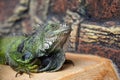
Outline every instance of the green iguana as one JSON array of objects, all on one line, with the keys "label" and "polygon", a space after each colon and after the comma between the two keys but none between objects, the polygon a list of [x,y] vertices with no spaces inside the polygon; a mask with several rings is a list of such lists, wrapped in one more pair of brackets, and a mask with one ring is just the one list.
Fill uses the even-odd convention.
[{"label": "green iguana", "polygon": [[65,58],[65,54],[63,50],[63,46],[65,43],[71,31],[71,27],[69,26],[60,26],[60,24],[53,23],[49,23],[44,25],[43,25],[38,28],[37,29],[33,34],[27,37],[17,36],[19,37],[11,37],[13,38],[8,37],[1,39],[0,40],[0,63],[4,64],[6,63],[12,67],[12,68],[18,72],[16,75],[16,77],[18,73],[19,74],[25,73],[30,74],[30,72],[35,72],[52,71],[56,71],[60,69],[64,63],[66,59]]}]

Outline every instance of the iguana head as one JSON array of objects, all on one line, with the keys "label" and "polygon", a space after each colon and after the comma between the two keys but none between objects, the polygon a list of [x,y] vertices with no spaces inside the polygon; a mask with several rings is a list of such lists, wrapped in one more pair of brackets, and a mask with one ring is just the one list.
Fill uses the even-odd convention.
[{"label": "iguana head", "polygon": [[[53,49],[58,49],[62,48],[66,41],[69,36],[69,35],[71,31],[71,27],[65,24],[50,23],[46,25],[45,25],[42,33],[40,34],[45,33],[43,37],[44,38],[43,45],[41,49],[43,50],[47,49],[48,51],[48,49],[55,50]],[[42,37],[41,34],[40,37]]]}]

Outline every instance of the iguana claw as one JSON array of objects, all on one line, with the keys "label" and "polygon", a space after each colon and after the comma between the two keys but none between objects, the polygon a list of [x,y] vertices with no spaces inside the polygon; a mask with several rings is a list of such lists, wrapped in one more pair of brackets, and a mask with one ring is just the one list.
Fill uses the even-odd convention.
[{"label": "iguana claw", "polygon": [[[18,74],[23,75],[24,72],[20,71],[16,73],[15,77],[18,77]],[[26,73],[30,76],[28,77],[31,78],[31,76],[30,72],[28,72]]]}]

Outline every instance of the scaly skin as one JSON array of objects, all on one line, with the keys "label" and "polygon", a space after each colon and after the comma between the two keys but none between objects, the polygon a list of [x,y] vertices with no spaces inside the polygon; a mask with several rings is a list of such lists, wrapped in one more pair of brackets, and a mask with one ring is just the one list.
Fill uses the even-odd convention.
[{"label": "scaly skin", "polygon": [[50,71],[50,72],[59,70],[61,68],[65,61],[65,54],[63,50],[63,46],[67,39],[71,31],[71,28],[68,26],[60,26],[59,24],[53,23],[55,24],[48,23],[50,24],[43,25],[39,27],[41,28],[37,28],[34,34],[24,39],[22,39],[14,40],[7,48],[7,50],[6,49],[5,47],[4,52],[7,51],[5,55],[7,58],[7,63],[15,70],[19,73],[24,73],[37,72]]},{"label": "scaly skin", "polygon": [[[8,64],[15,70],[19,72],[25,72],[29,74],[29,72],[35,72],[38,70],[36,68],[38,67],[37,63],[36,65],[33,65],[37,62],[35,61],[31,63],[30,64],[30,59],[28,60],[23,61],[21,58],[24,54],[20,54],[20,53],[16,51],[18,47],[25,38],[24,36],[13,36],[9,37],[5,37],[0,39],[0,64]],[[10,51],[12,52],[9,52]]]},{"label": "scaly skin", "polygon": [[25,38],[22,36],[13,36],[11,37],[1,37],[0,40],[0,64],[6,64],[5,54],[7,51],[8,45],[10,45],[13,41],[22,40]]}]

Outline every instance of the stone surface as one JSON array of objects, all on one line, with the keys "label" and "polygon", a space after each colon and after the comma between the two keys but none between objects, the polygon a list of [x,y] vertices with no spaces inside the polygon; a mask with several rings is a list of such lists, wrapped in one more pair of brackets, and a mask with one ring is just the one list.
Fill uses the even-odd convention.
[{"label": "stone surface", "polygon": [[1,65],[0,66],[0,80],[119,80],[119,77],[113,64],[111,61],[111,60],[96,56],[88,55],[71,54],[68,54],[67,52],[67,59],[72,60],[74,62],[74,66],[69,64],[65,64],[61,70],[57,72],[50,72],[36,73],[32,73],[31,79],[27,74],[24,74],[17,77],[15,77],[16,72],[12,70],[9,66]]},{"label": "stone surface", "polygon": [[119,18],[120,20],[120,0],[86,0],[86,5],[89,5],[87,7],[87,11],[90,17],[97,19],[100,19],[98,20],[103,19],[108,19],[106,20],[114,18],[118,19]]},{"label": "stone surface", "polygon": [[70,24],[72,30],[71,31],[69,39],[69,44],[67,48],[68,51],[76,51],[77,46],[76,45],[78,41],[76,40],[78,40],[79,28],[80,24],[82,20],[82,19],[79,14],[76,13],[68,10],[66,13],[66,16],[64,20],[66,23]]},{"label": "stone surface", "polygon": [[[0,17],[0,36],[5,35],[9,36],[8,35],[13,33],[18,34],[16,33],[20,34],[18,32],[22,33],[23,30],[27,35],[27,33],[30,34],[30,33],[32,29],[33,26],[37,23],[41,24],[42,23],[47,20],[52,19],[50,20],[58,21],[63,20],[64,16],[62,15],[61,17],[61,14],[65,14],[67,9],[74,10],[76,10],[79,4],[79,1],[77,0],[69,0],[71,1],[67,0],[18,0],[20,1],[13,0],[12,2],[7,0],[1,0],[0,5],[0,14],[1,12]],[[19,30],[15,28],[19,26],[20,26],[21,26],[19,29]],[[56,13],[56,18],[54,14],[54,13]],[[21,28],[24,28],[22,29],[20,29]],[[30,30],[30,31],[26,31],[29,30]],[[58,18],[59,16],[59,20]],[[26,22],[28,23],[25,23]],[[24,29],[26,30],[24,30],[23,29]]]},{"label": "stone surface", "polygon": [[[4,6],[6,7],[7,6],[8,8],[4,10],[8,11],[9,11],[11,12],[7,12],[3,15],[0,16],[4,17],[7,16],[9,17],[5,18],[5,20],[1,23],[0,24],[0,29],[1,29],[0,33],[1,35],[0,36],[6,35],[9,36],[7,35],[18,34],[22,34],[21,19],[22,21],[25,17],[26,19],[26,16],[29,4],[29,0],[24,0],[26,1],[21,0],[19,1],[15,1],[13,0],[12,4],[11,1],[2,1],[5,3],[10,5],[7,5],[1,6],[3,7],[0,7],[4,9]],[[9,14],[10,16],[8,16]]]},{"label": "stone surface", "polygon": [[120,47],[120,35],[119,37],[120,31],[120,27],[119,25],[115,25],[115,27],[112,26],[106,27],[102,25],[98,24],[89,24],[89,22],[86,22],[81,24],[80,35],[78,48],[78,52],[88,54],[92,54],[97,55],[108,58],[114,61],[114,62],[120,70],[120,49],[119,51]]},{"label": "stone surface", "polygon": [[66,9],[73,10],[77,10],[79,6],[79,2],[81,1],[77,0],[51,0],[51,5],[52,3],[51,7],[52,9],[50,10],[54,13],[58,13],[59,15],[61,13],[62,14],[66,12],[68,10]]},{"label": "stone surface", "polygon": [[3,22],[9,17],[13,14],[14,8],[15,8],[18,3],[19,5],[19,1],[17,0],[11,0],[13,1],[7,0],[0,0],[0,22]]}]

